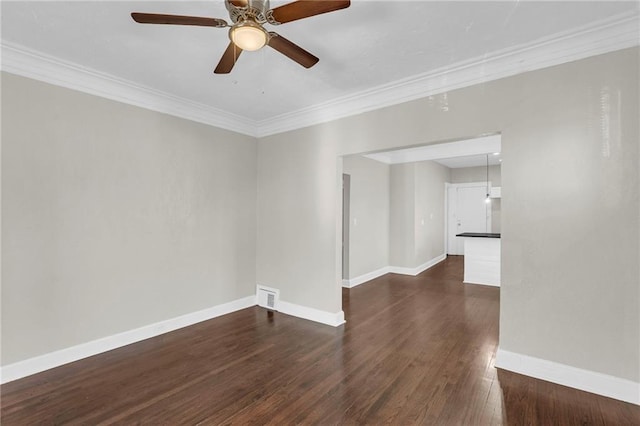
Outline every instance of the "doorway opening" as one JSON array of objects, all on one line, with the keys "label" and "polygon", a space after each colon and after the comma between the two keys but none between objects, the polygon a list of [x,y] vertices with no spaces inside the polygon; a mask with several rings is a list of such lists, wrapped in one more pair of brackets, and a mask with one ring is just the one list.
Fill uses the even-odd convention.
[{"label": "doorway opening", "polygon": [[475,233],[482,232],[488,233],[491,232],[492,224],[491,204],[486,202],[486,182],[473,182],[471,183],[445,184],[446,192],[445,191],[446,224],[445,228],[447,233],[446,244],[446,253],[449,255],[464,255],[464,239],[455,236],[466,232],[471,232]]},{"label": "doorway opening", "polygon": [[501,134],[494,134],[476,138],[444,142],[389,151],[348,155],[339,158],[342,194],[342,217],[338,224],[342,228],[337,235],[341,236],[338,274],[342,279],[342,287],[353,287],[390,272],[411,275],[416,275],[445,259],[447,255],[463,255],[464,239],[454,236],[464,232],[485,233],[500,232],[500,199],[487,197],[492,188],[500,187],[501,145]]}]

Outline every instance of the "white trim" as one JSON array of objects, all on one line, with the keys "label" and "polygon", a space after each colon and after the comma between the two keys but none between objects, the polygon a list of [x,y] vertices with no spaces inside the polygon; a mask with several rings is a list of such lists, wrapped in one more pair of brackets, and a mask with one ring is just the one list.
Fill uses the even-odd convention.
[{"label": "white trim", "polygon": [[421,273],[446,259],[446,254],[441,254],[441,255],[426,262],[425,263],[414,268],[389,266],[389,272],[392,273],[407,275],[416,276]]},{"label": "white trim", "polygon": [[601,54],[639,45],[638,11],[634,11],[608,18],[586,26],[543,38],[459,63],[348,95],[330,101],[262,120],[257,123],[257,135],[262,137],[327,122],[418,99],[535,70],[570,62]]},{"label": "white trim", "polygon": [[289,315],[308,320],[332,326],[337,327],[345,323],[344,314],[342,310],[334,313],[300,305],[280,300],[278,306],[278,312]]},{"label": "white trim", "polygon": [[164,92],[140,85],[133,82],[44,54],[3,40],[1,45],[2,63],[2,70],[11,73],[82,92],[178,117],[255,137],[256,126],[253,120]]},{"label": "white trim", "polygon": [[[487,181],[479,181],[477,182],[455,183],[449,183],[448,186],[450,188],[458,188],[477,187],[482,187],[486,188],[487,186]],[[491,181],[488,182],[489,188],[491,187]]]},{"label": "white trim", "polygon": [[354,278],[348,279],[343,279],[342,286],[346,288],[352,288],[371,280],[377,278],[390,272],[390,267],[386,266],[377,270],[364,274]]},{"label": "white trim", "polygon": [[444,217],[444,253],[448,255],[450,251],[449,248],[449,230],[448,228],[449,224],[448,209],[449,211],[448,204],[449,203],[448,196],[448,191],[451,185],[449,182],[445,182],[444,185],[445,186],[444,193],[444,213],[443,211]]},{"label": "white trim", "polygon": [[[365,157],[386,164],[398,164],[411,163],[425,161],[434,161],[448,167],[448,165],[441,162],[444,159],[453,159],[454,157],[469,156],[482,156],[482,165],[484,168],[484,156],[490,154],[502,151],[501,140],[501,133],[480,136],[468,139],[463,139],[430,145],[413,147],[390,151],[375,152],[362,155]],[[493,154],[489,157],[493,162]],[[496,159],[496,164],[492,165],[499,165]]]},{"label": "white trim", "polygon": [[567,31],[469,60],[369,89],[295,111],[257,121],[147,87],[38,52],[16,44],[2,41],[2,70],[52,84],[222,128],[251,136],[262,137],[318,124],[449,91],[618,50],[639,45],[638,11],[632,11]]},{"label": "white trim", "polygon": [[389,273],[393,273],[407,275],[416,276],[446,259],[446,254],[441,255],[432,259],[414,268],[390,266],[387,266],[351,279],[342,279],[342,285],[345,288],[352,288]]},{"label": "white trim", "polygon": [[134,343],[217,317],[256,305],[256,297],[253,295],[202,310],[152,324],[70,347],[0,367],[0,383],[5,383],[88,357]]},{"label": "white trim", "polygon": [[487,286],[500,287],[500,284],[484,282],[479,282],[469,281],[465,280],[464,282],[463,280],[463,284],[476,285],[483,285]]},{"label": "white trim", "polygon": [[496,363],[496,367],[550,382],[570,387],[630,403],[640,405],[640,384],[632,381],[605,374],[528,356],[504,350],[498,348]]}]

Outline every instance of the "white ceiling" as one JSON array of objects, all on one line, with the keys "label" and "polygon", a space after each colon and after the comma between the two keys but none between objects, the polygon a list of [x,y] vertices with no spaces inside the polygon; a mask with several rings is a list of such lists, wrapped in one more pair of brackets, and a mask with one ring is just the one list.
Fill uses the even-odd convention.
[{"label": "white ceiling", "polygon": [[450,142],[442,143],[395,150],[365,154],[364,157],[388,164],[398,164],[432,160],[451,168],[458,168],[482,166],[486,166],[488,159],[490,165],[499,165],[501,156],[501,135],[498,134]]},{"label": "white ceiling", "polygon": [[[553,39],[567,40],[568,34],[592,33],[603,25],[613,29],[615,22],[638,18],[639,2],[595,1],[578,2],[470,1],[387,1],[353,0],[350,8],[274,27],[268,26],[319,57],[319,65],[307,70],[270,48],[244,53],[230,75],[216,75],[212,72],[228,43],[227,30],[204,27],[136,24],[129,16],[132,11],[229,18],[222,0],[203,1],[45,1],[2,1],[2,23],[3,62],[6,58],[6,47],[27,52],[30,57],[42,55],[51,63],[53,59],[62,61],[75,70],[90,70],[136,87],[142,87],[166,94],[173,100],[221,111],[248,123],[261,122],[340,99],[354,98],[385,85],[404,81],[429,72],[480,60],[507,51],[523,51],[521,47],[544,44]],[[289,2],[272,0],[271,7]],[[617,46],[610,42],[607,48],[612,50]]]},{"label": "white ceiling", "polygon": [[484,167],[487,165],[487,160],[489,166],[496,166],[501,165],[501,155],[498,153],[497,155],[491,154],[481,155],[463,156],[450,158],[438,159],[434,161],[450,168]]}]

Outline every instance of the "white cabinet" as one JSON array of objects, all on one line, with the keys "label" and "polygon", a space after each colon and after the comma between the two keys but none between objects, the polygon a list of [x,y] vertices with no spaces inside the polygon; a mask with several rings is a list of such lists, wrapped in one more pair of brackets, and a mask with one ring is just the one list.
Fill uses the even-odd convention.
[{"label": "white cabinet", "polygon": [[464,237],[464,282],[468,284],[479,284],[495,286],[500,286],[501,260],[501,238],[468,237]]}]

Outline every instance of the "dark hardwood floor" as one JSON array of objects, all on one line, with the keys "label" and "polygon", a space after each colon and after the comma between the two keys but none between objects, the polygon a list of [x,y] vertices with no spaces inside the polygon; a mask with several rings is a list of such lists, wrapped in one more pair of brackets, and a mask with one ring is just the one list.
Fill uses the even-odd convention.
[{"label": "dark hardwood floor", "polygon": [[498,336],[499,296],[498,288],[462,284],[462,257],[452,257],[415,278],[390,274],[342,293],[347,324],[337,329],[277,313],[271,316],[259,308],[247,309],[3,385],[1,390],[1,425],[68,424],[301,424],[564,425],[640,425],[640,407],[496,369],[494,365]]}]

